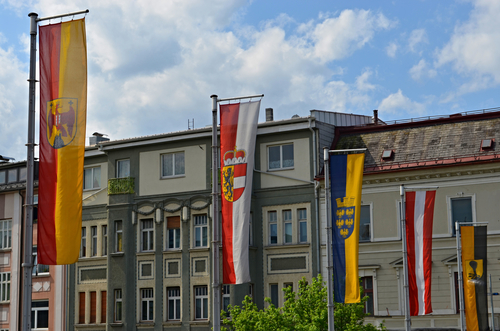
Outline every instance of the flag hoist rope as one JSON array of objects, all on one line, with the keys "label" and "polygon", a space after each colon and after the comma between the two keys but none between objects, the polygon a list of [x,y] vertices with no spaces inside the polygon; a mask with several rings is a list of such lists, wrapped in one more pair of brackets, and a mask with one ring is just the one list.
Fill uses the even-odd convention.
[{"label": "flag hoist rope", "polygon": [[217,95],[211,95],[212,103],[212,258],[213,264],[212,269],[212,285],[213,295],[212,299],[213,305],[213,331],[220,331],[221,294],[220,273],[220,247],[219,228],[220,224],[219,201],[219,182],[218,184],[219,172],[218,165],[219,159],[218,154],[219,146],[217,136],[217,126],[218,120],[217,116],[218,112],[217,106],[217,102],[256,98],[261,98],[265,95],[263,94],[249,96],[219,99]]},{"label": "flag hoist rope", "polygon": [[38,18],[38,14],[33,12],[28,15],[30,18],[30,50],[29,91],[28,128],[27,157],[27,171],[25,211],[26,218],[24,238],[24,262],[20,265],[23,269],[23,288],[21,297],[22,313],[21,323],[23,328],[17,328],[26,331],[31,330],[32,275],[33,263],[33,229],[34,177],[34,158],[35,136],[35,98],[36,70],[36,42],[38,22],[46,20],[89,13],[88,8],[87,10],[75,12],[43,18]]}]

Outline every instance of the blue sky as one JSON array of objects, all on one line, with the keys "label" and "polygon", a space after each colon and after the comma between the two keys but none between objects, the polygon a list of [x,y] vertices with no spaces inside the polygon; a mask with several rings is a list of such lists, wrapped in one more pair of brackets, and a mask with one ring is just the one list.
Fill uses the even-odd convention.
[{"label": "blue sky", "polygon": [[227,97],[264,93],[260,121],[264,121],[264,107],[274,107],[275,119],[286,119],[293,115],[308,116],[311,109],[317,109],[369,115],[377,108],[383,121],[454,113],[500,106],[498,88],[500,78],[500,4],[498,0],[384,1],[212,0],[159,0],[141,1],[119,0],[0,0],[0,153],[21,160],[26,159],[28,82],[29,12],[36,12],[43,17],[86,9],[91,11],[86,17],[88,49],[88,98],[87,137],[96,131],[108,134],[112,140],[188,129],[188,120],[194,119],[196,128],[209,125],[211,120],[211,94]]}]

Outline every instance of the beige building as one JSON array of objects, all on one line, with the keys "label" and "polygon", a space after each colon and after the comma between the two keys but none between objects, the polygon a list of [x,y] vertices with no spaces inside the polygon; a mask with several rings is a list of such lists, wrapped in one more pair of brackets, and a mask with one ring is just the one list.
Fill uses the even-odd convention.
[{"label": "beige building", "polygon": [[[494,293],[500,289],[500,149],[497,144],[500,140],[500,112],[496,109],[484,111],[472,112],[441,117],[417,119],[403,123],[383,123],[361,127],[338,128],[332,149],[367,148],[363,181],[359,255],[359,272],[365,291],[370,297],[366,309],[373,315],[365,320],[374,323],[384,322],[389,329],[404,329],[403,272],[400,209],[400,185],[414,186],[437,185],[433,229],[432,274],[432,301],[433,313],[425,316],[412,317],[412,328],[459,328],[458,294],[455,222],[488,222],[487,259],[488,273],[492,275]],[[322,272],[326,275],[326,235],[322,231]],[[494,298],[494,314],[500,313],[500,299]],[[325,228],[325,205],[322,197],[321,220]],[[495,314],[496,326],[499,319]]]}]

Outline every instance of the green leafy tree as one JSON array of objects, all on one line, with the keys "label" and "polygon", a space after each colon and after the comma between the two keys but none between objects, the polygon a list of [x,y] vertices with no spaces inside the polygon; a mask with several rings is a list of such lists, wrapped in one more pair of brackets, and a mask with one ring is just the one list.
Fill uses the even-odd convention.
[{"label": "green leafy tree", "polygon": [[[320,274],[317,279],[313,277],[311,285],[303,278],[299,283],[298,293],[293,292],[290,287],[284,289],[285,293],[285,302],[283,308],[275,307],[269,298],[264,298],[269,305],[263,310],[259,310],[250,297],[246,296],[241,306],[229,306],[230,319],[228,318],[226,312],[222,311],[223,325],[220,330],[227,331],[318,331],[328,330],[327,290]],[[381,324],[378,328],[371,324],[363,324],[365,315],[363,311],[364,304],[369,297],[363,297],[360,303],[352,304],[343,304],[335,303],[334,319],[335,323],[335,330],[342,331],[351,331],[355,330],[364,331],[385,331],[385,327]]]}]

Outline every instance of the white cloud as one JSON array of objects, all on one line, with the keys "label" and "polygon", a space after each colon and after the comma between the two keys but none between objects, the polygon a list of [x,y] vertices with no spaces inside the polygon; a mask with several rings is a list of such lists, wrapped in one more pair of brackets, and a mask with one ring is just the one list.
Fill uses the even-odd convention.
[{"label": "white cloud", "polygon": [[350,55],[355,51],[361,48],[372,39],[376,31],[389,29],[394,26],[395,22],[389,20],[382,14],[376,15],[370,11],[366,10],[343,10],[338,17],[327,18],[322,22],[316,25],[313,30],[308,33],[314,44],[314,53],[323,63],[344,58]]},{"label": "white cloud", "polygon": [[476,0],[468,21],[456,26],[449,42],[438,52],[436,66],[440,67],[449,63],[455,71],[471,80],[461,86],[458,93],[468,93],[498,85],[500,81],[500,34],[500,2],[496,0]]},{"label": "white cloud", "polygon": [[414,65],[409,71],[410,74],[412,78],[413,79],[418,81],[425,77],[431,78],[435,77],[437,73],[435,69],[430,69],[427,63],[424,59],[421,59],[418,64]]},{"label": "white cloud", "polygon": [[375,89],[375,85],[369,83],[368,80],[373,73],[371,70],[365,70],[361,75],[357,77],[356,82],[357,89],[360,91],[366,91],[373,90]]},{"label": "white cloud", "polygon": [[386,47],[386,52],[388,56],[394,58],[399,47],[396,43],[392,42]]},{"label": "white cloud", "polygon": [[427,34],[425,30],[426,29],[416,29],[411,32],[408,42],[408,46],[411,52],[417,52],[417,46],[422,43],[428,43]]},{"label": "white cloud", "polygon": [[424,114],[425,110],[425,105],[411,100],[407,97],[403,95],[402,91],[400,89],[395,93],[390,95],[383,100],[379,105],[378,109],[385,113],[399,114],[397,113],[407,113],[411,116],[416,114],[418,116]]}]

